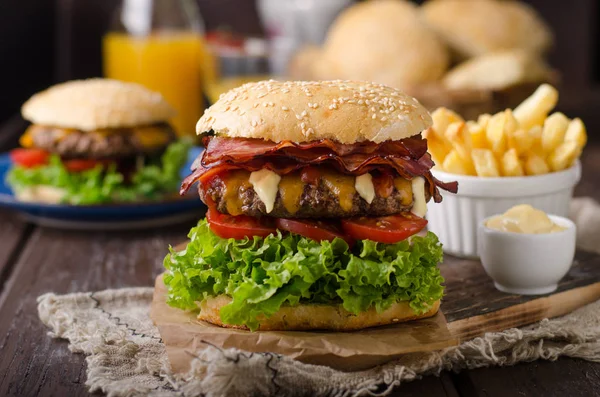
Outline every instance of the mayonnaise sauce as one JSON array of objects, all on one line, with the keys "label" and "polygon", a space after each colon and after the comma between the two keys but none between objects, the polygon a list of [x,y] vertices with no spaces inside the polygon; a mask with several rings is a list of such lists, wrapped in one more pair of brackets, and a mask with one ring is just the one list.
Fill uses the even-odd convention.
[{"label": "mayonnaise sauce", "polygon": [[556,224],[548,217],[546,213],[527,204],[522,204],[513,207],[501,215],[495,216],[489,219],[486,224],[487,227],[493,229],[501,231],[528,234],[542,234],[559,232],[567,228]]}]

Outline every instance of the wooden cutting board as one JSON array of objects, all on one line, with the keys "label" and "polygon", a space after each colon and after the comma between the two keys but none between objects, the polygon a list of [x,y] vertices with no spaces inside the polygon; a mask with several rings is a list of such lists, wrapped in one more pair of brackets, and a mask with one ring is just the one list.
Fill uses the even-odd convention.
[{"label": "wooden cutting board", "polygon": [[188,370],[191,357],[190,353],[211,344],[221,348],[235,347],[253,352],[274,352],[284,354],[308,363],[326,365],[345,370],[359,370],[393,360],[407,353],[436,350],[451,346],[486,333],[527,325],[541,320],[566,314],[582,306],[600,299],[600,255],[577,251],[573,267],[569,273],[560,283],[557,292],[539,296],[510,295],[496,290],[491,279],[485,273],[479,261],[463,260],[447,256],[440,268],[446,282],[446,294],[441,305],[441,313],[433,318],[348,333],[306,332],[251,332],[221,328],[196,320],[194,313],[189,313],[166,306],[166,292],[160,276],[157,280],[151,315],[163,338],[173,369],[177,372]]},{"label": "wooden cutting board", "polygon": [[447,256],[440,268],[446,282],[446,292],[441,308],[447,319],[450,333],[461,340],[467,340],[482,334],[530,324],[544,319],[564,315],[590,303],[600,299],[600,255],[581,251],[577,251],[575,257],[574,264],[566,277],[561,280],[557,290],[553,294],[534,296],[514,295],[501,292],[495,289],[492,280],[488,277],[479,261],[471,260],[463,260]]}]

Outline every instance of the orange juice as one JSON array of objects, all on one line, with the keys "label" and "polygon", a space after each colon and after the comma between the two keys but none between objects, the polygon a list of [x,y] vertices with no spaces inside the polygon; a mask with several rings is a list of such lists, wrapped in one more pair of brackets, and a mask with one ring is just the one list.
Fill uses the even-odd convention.
[{"label": "orange juice", "polygon": [[107,77],[120,80],[139,83],[153,90],[160,92],[171,105],[177,110],[177,116],[171,121],[179,135],[193,135],[195,131],[195,124],[202,113],[204,108],[202,93],[202,65],[210,66],[210,62],[201,36],[193,32],[169,32],[140,37],[133,36],[123,33],[108,33],[103,40],[104,73]]}]

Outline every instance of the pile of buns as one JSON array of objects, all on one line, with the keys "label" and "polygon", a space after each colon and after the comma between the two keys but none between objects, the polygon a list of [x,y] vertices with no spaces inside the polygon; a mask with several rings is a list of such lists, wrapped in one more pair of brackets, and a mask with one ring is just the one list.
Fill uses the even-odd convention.
[{"label": "pile of buns", "polygon": [[531,7],[519,1],[485,0],[428,0],[420,7],[406,0],[371,0],[356,4],[343,12],[334,22],[322,47],[311,46],[301,49],[290,63],[289,72],[293,78],[311,80],[330,79],[367,80],[389,85],[417,95],[423,86],[436,86],[448,90],[484,90],[501,91],[521,84],[551,81],[552,71],[543,59],[543,54],[552,45],[552,35],[548,27]]}]

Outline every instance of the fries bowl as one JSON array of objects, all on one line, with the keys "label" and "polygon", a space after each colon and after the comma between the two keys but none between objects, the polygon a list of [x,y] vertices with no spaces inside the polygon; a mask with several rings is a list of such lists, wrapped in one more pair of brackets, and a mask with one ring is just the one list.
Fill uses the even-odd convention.
[{"label": "fries bowl", "polygon": [[569,204],[572,197],[574,188],[581,176],[581,165],[578,160],[570,168],[557,172],[528,176],[502,177],[484,177],[454,174],[433,169],[434,177],[443,181],[457,180],[459,184],[458,194],[445,193],[443,203],[428,205],[428,228],[438,236],[443,245],[444,252],[460,257],[477,258],[477,225],[484,219],[495,214],[502,213],[517,204],[529,204],[548,213],[564,217],[568,216]]}]

